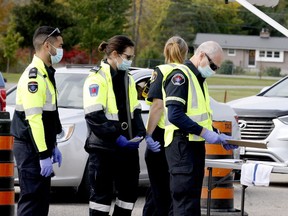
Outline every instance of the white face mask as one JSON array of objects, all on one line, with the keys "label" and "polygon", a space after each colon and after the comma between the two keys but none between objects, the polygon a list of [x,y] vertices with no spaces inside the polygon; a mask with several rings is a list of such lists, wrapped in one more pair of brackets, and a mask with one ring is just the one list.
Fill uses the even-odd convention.
[{"label": "white face mask", "polygon": [[207,78],[213,76],[215,73],[216,72],[212,70],[209,65],[207,65],[204,67],[198,66],[198,70],[201,74],[203,78]]},{"label": "white face mask", "polygon": [[52,65],[53,64],[56,64],[60,62],[62,60],[63,56],[63,50],[62,48],[58,48],[54,47],[51,43],[50,45],[54,48],[55,48],[56,52],[56,56],[55,54],[54,56],[49,52],[51,60]]}]

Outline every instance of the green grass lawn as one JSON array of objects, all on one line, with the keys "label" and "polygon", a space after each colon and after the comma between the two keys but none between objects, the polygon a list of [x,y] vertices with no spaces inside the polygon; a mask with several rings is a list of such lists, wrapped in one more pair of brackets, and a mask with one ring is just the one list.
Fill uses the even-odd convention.
[{"label": "green grass lawn", "polygon": [[251,77],[247,78],[240,78],[236,76],[225,77],[213,76],[215,77],[208,78],[207,81],[208,85],[232,85],[243,86],[241,85],[249,86],[253,85],[254,86],[269,86],[274,83],[278,80],[282,78],[281,77],[274,79],[267,79],[261,78],[263,79]]},{"label": "green grass lawn", "polygon": [[13,83],[17,83],[21,75],[20,73],[6,73],[2,72],[3,77],[6,78],[7,82]]},{"label": "green grass lawn", "polygon": [[[224,89],[226,88],[220,89],[213,89],[209,88],[209,93],[211,97],[212,97],[219,102],[228,102],[237,99],[245,97],[254,95],[260,92],[261,89]],[[226,97],[225,94],[225,90],[226,92]]]},{"label": "green grass lawn", "polygon": [[[212,86],[209,89],[210,96],[214,98],[216,100],[220,102],[229,102],[229,101],[245,97],[254,95],[260,92],[260,90],[264,87],[269,86],[273,84],[280,79],[281,79],[281,77],[274,79],[269,79],[261,78],[263,79],[253,77],[245,78],[240,78],[236,76],[226,77],[221,77],[215,76],[208,79],[207,80],[208,86]],[[233,88],[230,86],[258,86],[261,88]],[[220,88],[213,88],[213,85],[218,85],[223,86]],[[227,86],[226,88],[224,87]]]}]

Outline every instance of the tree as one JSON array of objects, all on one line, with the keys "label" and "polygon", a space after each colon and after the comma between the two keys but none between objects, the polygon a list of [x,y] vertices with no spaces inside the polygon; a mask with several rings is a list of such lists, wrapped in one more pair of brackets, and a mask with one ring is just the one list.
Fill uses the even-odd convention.
[{"label": "tree", "polygon": [[[138,0],[133,1],[134,7],[133,5],[132,16],[134,18],[129,20],[132,21],[131,27],[133,27],[131,31],[133,32],[133,38],[136,42],[136,47],[137,65],[148,66],[143,61],[143,59],[149,59],[153,58],[156,59],[160,58],[163,51],[164,44],[158,43],[157,38],[161,29],[161,25],[163,20],[167,17],[168,10],[167,10],[171,2],[170,0],[144,0],[146,1]],[[157,7],[154,6],[157,5]]]},{"label": "tree", "polygon": [[[242,29],[243,34],[252,35],[259,35],[260,32],[262,28],[270,29],[269,30],[272,36],[283,36],[283,34],[279,32],[271,26],[265,22],[257,16],[249,11],[245,8],[239,6],[239,10],[238,14],[239,18],[243,20]],[[287,9],[288,1],[286,0],[282,0],[284,1],[279,1],[279,3],[276,7],[272,8],[266,7],[256,7],[258,8],[263,12],[282,25],[287,27],[288,23],[288,18]]]},{"label": "tree", "polygon": [[69,0],[70,8],[72,10],[76,20],[77,20],[77,24],[74,28],[74,31],[76,31],[80,41],[80,46],[89,52],[89,63],[91,63],[95,52],[100,43],[104,40],[106,40],[115,35],[124,33],[126,28],[125,24],[127,24],[126,16],[129,8],[129,4],[131,0],[112,1],[110,0],[83,0],[81,1]]},{"label": "tree", "polygon": [[209,0],[173,0],[172,3],[168,9],[167,18],[162,22],[163,27],[158,39],[160,41],[167,40],[167,37],[175,35],[178,35],[184,38],[187,42],[189,47],[192,48],[193,46],[193,41],[197,33],[224,33],[229,34],[238,32],[241,30],[241,26],[242,20],[237,17],[237,10],[239,5],[231,3],[225,5],[223,0],[217,0],[213,1]]},{"label": "tree", "polygon": [[21,36],[25,38],[20,44],[21,47],[30,47],[32,55],[33,46],[32,42],[34,33],[37,28],[41,26],[46,25],[57,27],[61,30],[64,30],[63,34],[65,39],[68,41],[71,41],[65,37],[65,30],[73,25],[73,20],[69,10],[66,9],[63,4],[58,3],[53,0],[33,0],[28,4],[22,5],[18,5],[13,9],[13,13],[15,25],[15,31],[20,33]]},{"label": "tree", "polygon": [[5,33],[8,27],[9,21],[9,14],[13,6],[13,2],[10,1],[0,0],[0,9],[1,7],[0,14],[0,34],[1,34]]},{"label": "tree", "polygon": [[7,60],[6,68],[6,72],[9,73],[10,69],[10,62],[11,58],[13,58],[18,47],[19,47],[19,43],[23,41],[23,37],[18,33],[15,32],[14,27],[15,26],[10,25],[8,29],[7,33],[5,36],[0,38],[0,43],[2,48],[3,47],[4,56]]}]

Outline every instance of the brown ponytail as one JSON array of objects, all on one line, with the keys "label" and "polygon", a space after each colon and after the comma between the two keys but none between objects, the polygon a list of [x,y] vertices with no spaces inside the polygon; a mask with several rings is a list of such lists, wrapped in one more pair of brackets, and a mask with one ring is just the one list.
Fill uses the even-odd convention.
[{"label": "brown ponytail", "polygon": [[164,49],[165,63],[183,63],[187,57],[188,51],[188,46],[184,39],[178,36],[174,36],[170,38],[169,38],[165,45]]}]

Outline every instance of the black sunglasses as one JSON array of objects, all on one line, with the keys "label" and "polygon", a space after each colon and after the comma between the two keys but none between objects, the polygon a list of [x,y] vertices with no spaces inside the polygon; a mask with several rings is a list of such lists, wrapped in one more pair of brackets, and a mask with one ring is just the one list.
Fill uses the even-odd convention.
[{"label": "black sunglasses", "polygon": [[217,66],[205,52],[205,55],[207,58],[209,62],[210,66],[210,68],[214,71],[218,70],[220,67]]},{"label": "black sunglasses", "polygon": [[47,36],[43,42],[43,45],[49,37],[51,37],[56,31],[59,35],[61,33],[59,29],[57,28],[56,28],[48,35]]},{"label": "black sunglasses", "polygon": [[135,56],[136,55],[128,55],[124,53],[121,54],[124,55],[125,55],[128,61],[129,60],[133,60]]}]

